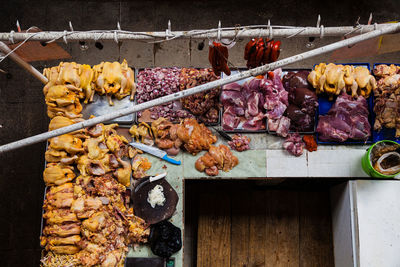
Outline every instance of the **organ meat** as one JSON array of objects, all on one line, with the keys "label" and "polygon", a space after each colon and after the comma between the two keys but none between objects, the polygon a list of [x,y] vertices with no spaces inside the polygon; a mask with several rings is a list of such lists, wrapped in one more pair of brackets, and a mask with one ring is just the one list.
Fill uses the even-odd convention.
[{"label": "organ meat", "polygon": [[305,71],[292,72],[288,72],[283,78],[283,83],[285,88],[289,93],[288,97],[289,105],[286,111],[286,115],[291,119],[290,131],[309,132],[314,131],[315,117],[316,108],[318,107],[318,100],[315,92],[311,90],[312,86],[308,83],[307,78],[310,71]]},{"label": "organ meat", "polygon": [[349,139],[366,141],[371,135],[371,127],[368,118],[369,112],[367,107],[367,103],[364,97],[360,96],[355,100],[350,96],[343,92],[337,99],[333,106],[325,116],[319,116],[319,121],[317,131],[319,134],[319,139],[323,141],[330,141],[343,142]]}]

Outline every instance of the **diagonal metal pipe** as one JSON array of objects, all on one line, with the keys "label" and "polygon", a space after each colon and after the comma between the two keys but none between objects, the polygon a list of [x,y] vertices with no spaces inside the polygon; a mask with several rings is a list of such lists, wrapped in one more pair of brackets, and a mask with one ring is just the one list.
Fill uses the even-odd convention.
[{"label": "diagonal metal pipe", "polygon": [[400,31],[400,23],[394,23],[396,24],[391,24],[384,28],[375,30],[367,33],[343,40],[312,50],[293,56],[253,69],[236,74],[223,79],[214,81],[182,91],[127,108],[68,126],[40,134],[7,144],[0,146],[0,153],[1,153],[40,142],[45,141],[50,138],[75,131],[83,128],[92,126],[98,123],[104,122],[149,108],[155,106],[201,92],[246,78],[259,75],[280,67],[307,59],[312,57],[330,52],[340,48],[355,44],[359,42],[363,41],[383,35]]}]

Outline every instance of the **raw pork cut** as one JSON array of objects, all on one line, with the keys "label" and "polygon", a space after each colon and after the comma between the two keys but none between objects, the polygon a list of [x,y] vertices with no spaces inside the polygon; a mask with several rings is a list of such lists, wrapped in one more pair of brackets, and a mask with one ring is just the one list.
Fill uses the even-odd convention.
[{"label": "raw pork cut", "polygon": [[355,100],[349,95],[342,93],[336,100],[333,106],[325,116],[319,116],[319,120],[317,130],[320,141],[330,141],[343,142],[349,139],[366,141],[371,135],[371,126],[368,120],[369,111],[368,110],[367,103],[364,97],[360,96]]}]

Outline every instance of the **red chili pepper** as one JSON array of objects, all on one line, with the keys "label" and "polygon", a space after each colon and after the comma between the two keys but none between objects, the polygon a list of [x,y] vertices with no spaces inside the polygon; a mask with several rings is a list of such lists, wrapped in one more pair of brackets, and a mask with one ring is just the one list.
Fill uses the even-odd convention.
[{"label": "red chili pepper", "polygon": [[271,47],[270,43],[274,41],[270,40],[267,38],[265,42],[265,50],[263,58],[263,64],[265,64],[269,63],[269,60],[271,51]]}]

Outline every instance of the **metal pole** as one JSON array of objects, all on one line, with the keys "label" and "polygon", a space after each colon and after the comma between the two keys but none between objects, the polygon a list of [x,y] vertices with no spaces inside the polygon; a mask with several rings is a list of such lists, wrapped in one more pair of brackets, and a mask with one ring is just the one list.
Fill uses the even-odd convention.
[{"label": "metal pole", "polygon": [[214,81],[198,86],[153,100],[114,112],[68,126],[27,138],[1,146],[0,147],[0,153],[26,146],[46,140],[50,138],[78,130],[83,128],[92,126],[98,123],[104,122],[155,106],[201,92],[246,78],[259,75],[265,73],[270,70],[274,69],[306,59],[322,54],[327,53],[346,46],[355,44],[362,41],[377,37],[384,34],[396,32],[400,30],[400,23],[396,23],[384,28],[330,44],[313,50],[280,60],[273,63],[269,64],[233,75],[226,78]]},{"label": "metal pole", "polygon": [[[29,72],[43,83],[46,84],[48,81],[48,79],[41,73],[35,68],[31,65],[26,62],[22,59],[16,54],[15,53],[11,53],[9,56],[10,58],[23,68]],[[0,41],[0,51],[1,51],[5,54],[7,54],[11,52],[11,50],[5,43]]]},{"label": "metal pole", "polygon": [[[61,41],[107,40],[115,40],[116,36],[118,40],[144,40],[165,39],[174,39],[174,37],[188,39],[205,39],[210,38],[215,39],[218,35],[218,29],[211,29],[207,30],[173,31],[166,33],[165,31],[161,32],[135,32],[120,30],[88,31],[51,31],[35,33],[22,33],[18,32],[8,33],[0,33],[0,41],[7,41],[11,38],[15,41],[22,41],[28,38],[33,41],[48,41],[52,40]],[[221,28],[220,34],[222,38],[232,38],[236,37],[245,38],[266,37],[270,36],[270,30],[272,30],[272,35],[277,38],[284,37],[309,37],[332,36],[340,37],[350,33],[357,34],[361,34],[378,29],[383,29],[391,24],[376,24],[374,25],[360,25],[356,27],[351,26],[335,27],[294,27],[282,28],[282,26],[276,26],[271,28],[261,25],[257,29],[252,26],[247,26],[236,28]]]}]

